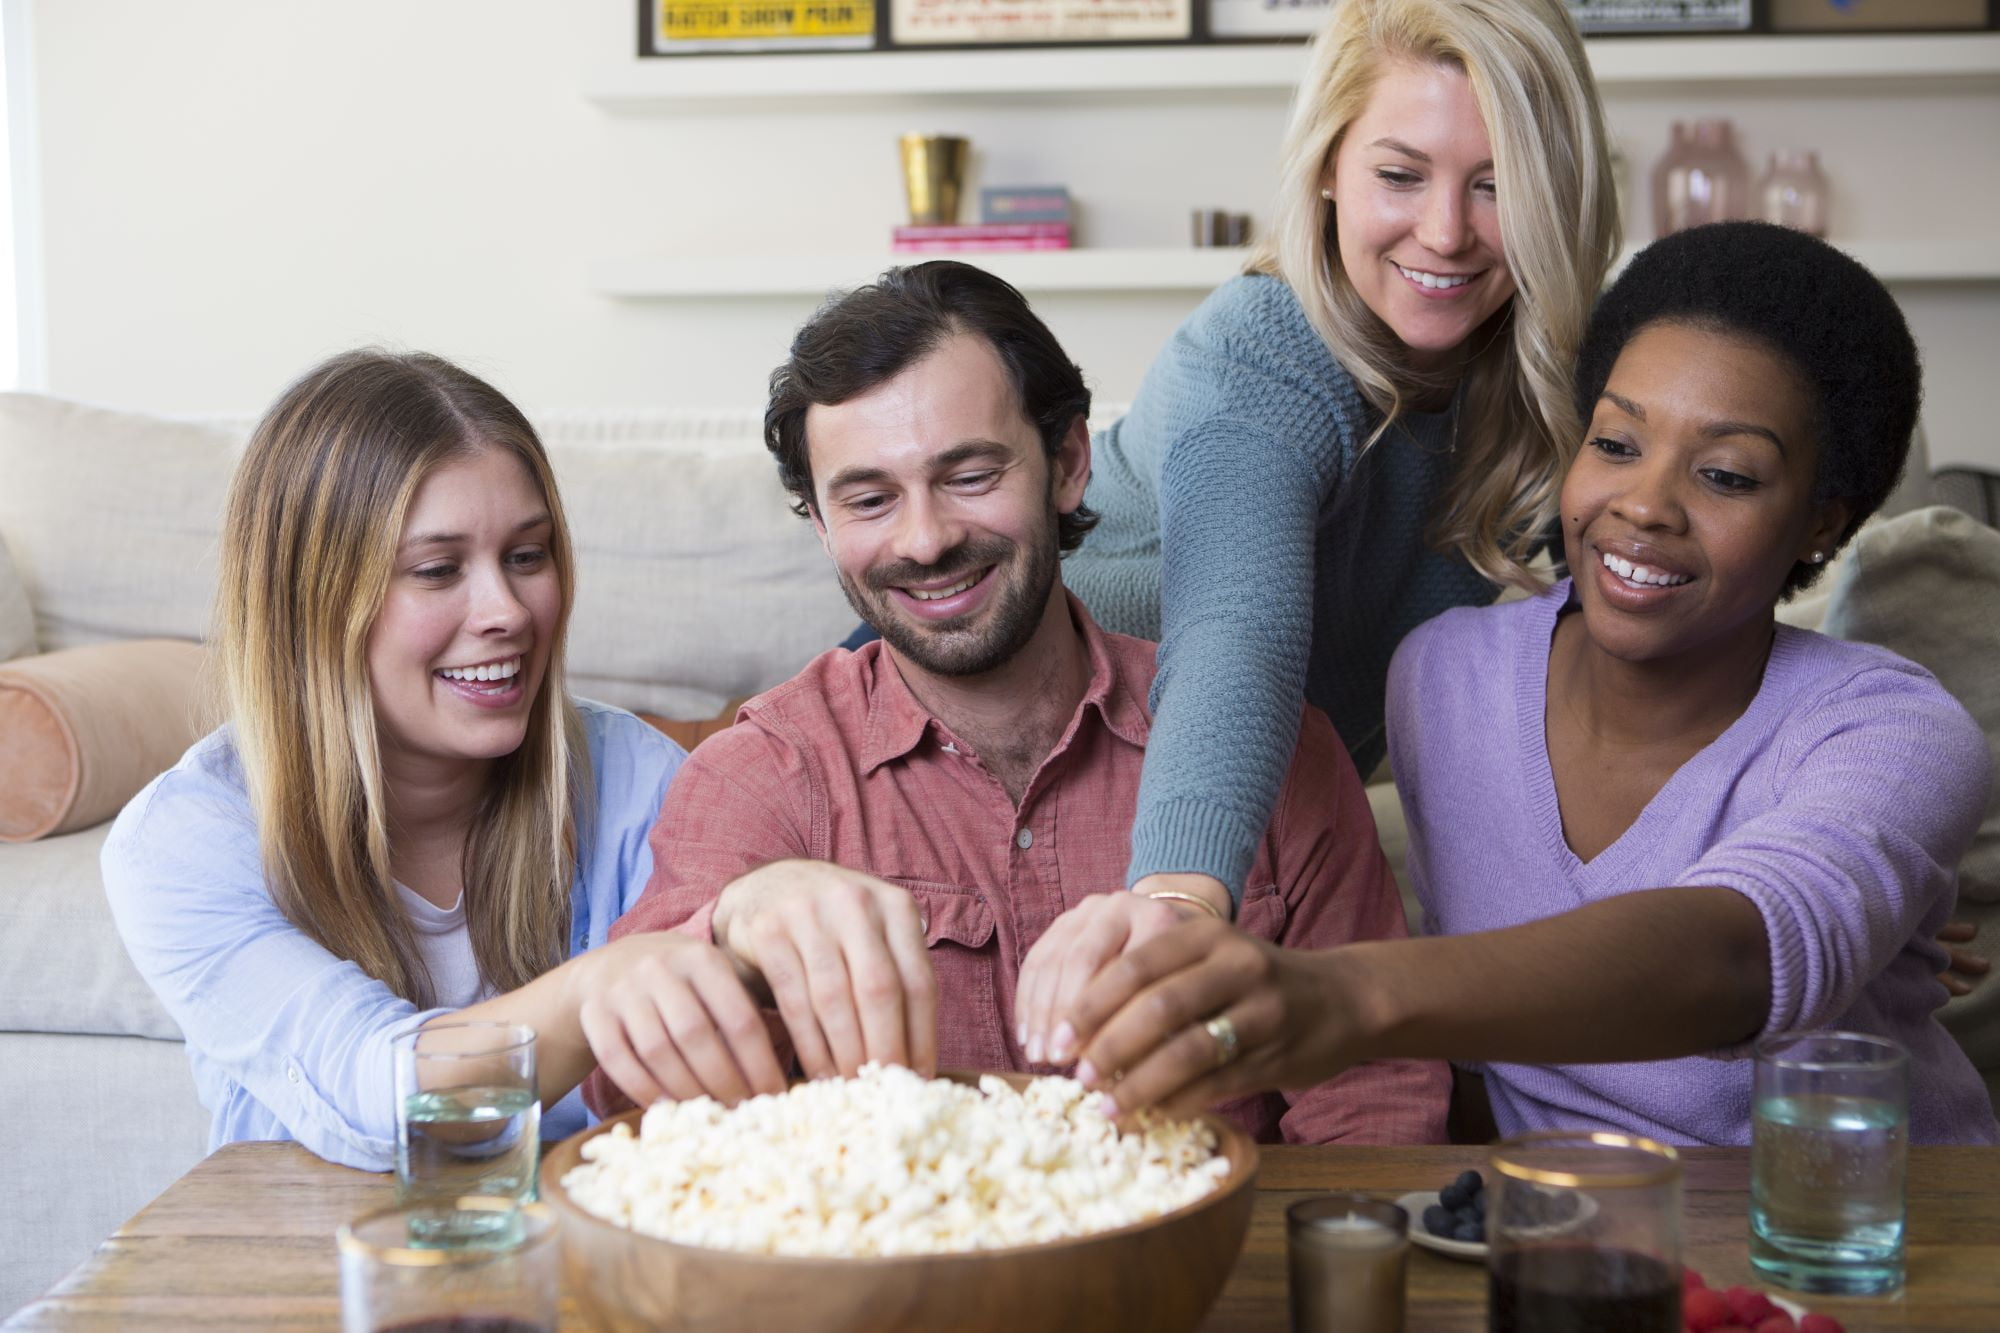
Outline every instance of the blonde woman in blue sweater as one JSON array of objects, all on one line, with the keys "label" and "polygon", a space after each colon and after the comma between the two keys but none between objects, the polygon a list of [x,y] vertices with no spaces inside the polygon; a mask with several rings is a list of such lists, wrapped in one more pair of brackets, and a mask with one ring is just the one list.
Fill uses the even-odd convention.
[{"label": "blonde woman in blue sweater", "polygon": [[[1578,437],[1569,376],[1591,302],[1618,248],[1619,229],[1602,117],[1579,35],[1561,0],[1345,0],[1320,38],[1296,100],[1273,227],[1241,276],[1220,287],[1175,334],[1147,375],[1129,414],[1097,438],[1087,503],[1103,517],[1088,546],[1065,561],[1065,580],[1108,629],[1161,640],[1160,673],[1127,882],[1144,893],[1169,891],[1232,910],[1293,750],[1303,700],[1327,711],[1364,775],[1382,759],[1386,668],[1404,633],[1449,607],[1490,602],[1501,585],[1539,586],[1524,565],[1552,515],[1566,443]],[[1055,1018],[1101,964],[1146,933],[1136,904],[1116,902],[1045,936],[1024,969],[1019,1024],[1032,1050],[1058,1063],[1073,1053]]]}]

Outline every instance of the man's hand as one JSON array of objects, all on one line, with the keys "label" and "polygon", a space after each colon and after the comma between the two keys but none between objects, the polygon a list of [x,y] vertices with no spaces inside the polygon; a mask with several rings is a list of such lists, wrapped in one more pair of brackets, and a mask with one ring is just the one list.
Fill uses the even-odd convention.
[{"label": "man's hand", "polygon": [[1152,902],[1150,894],[1164,892],[1194,896],[1212,904],[1222,918],[1230,916],[1230,897],[1222,882],[1199,874],[1158,874],[1142,878],[1129,893],[1095,894],[1056,919],[1028,953],[1017,983],[1015,1010],[1017,1037],[1030,1063],[1065,1064],[1074,1058],[1077,1047],[1074,1029],[1062,1020],[1077,997],[1110,960],[1191,916],[1205,915],[1198,906],[1173,898]]},{"label": "man's hand", "polygon": [[1938,977],[1952,996],[1969,995],[1985,978],[1993,966],[1988,959],[1955,946],[1971,942],[1978,933],[1978,923],[1967,921],[1952,921],[1941,930],[1936,938],[1947,954],[1948,964]]},{"label": "man's hand", "polygon": [[644,932],[621,939],[580,957],[573,983],[581,988],[578,1022],[598,1065],[640,1107],[661,1099],[684,1100],[705,1094],[732,1104],[756,1093],[783,1092],[786,1082],[761,1015],[728,959],[714,945],[671,932]]},{"label": "man's hand", "polygon": [[[1361,1028],[1338,986],[1339,952],[1285,950],[1209,918],[1184,922],[1130,950],[1106,966],[1068,1012],[1083,1047],[1077,1078],[1113,1098],[1120,1115],[1151,1106],[1183,1116],[1249,1092],[1317,1084],[1366,1056],[1357,1046]],[[1217,1017],[1226,1018],[1236,1033],[1236,1053],[1226,1064],[1218,1064],[1221,1045],[1204,1024]]]},{"label": "man's hand", "polygon": [[868,1061],[903,1064],[927,1076],[935,1072],[937,1045],[937,995],[920,910],[908,891],[875,877],[826,862],[789,860],[771,863],[730,883],[719,897],[712,926],[715,939],[738,966],[767,987],[788,1028],[807,1076],[853,1075]]}]

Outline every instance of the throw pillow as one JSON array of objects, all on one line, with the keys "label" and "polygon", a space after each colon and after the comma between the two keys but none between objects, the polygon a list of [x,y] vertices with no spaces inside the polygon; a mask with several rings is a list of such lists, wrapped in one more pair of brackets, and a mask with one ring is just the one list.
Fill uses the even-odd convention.
[{"label": "throw pillow", "polygon": [[[1978,721],[2000,768],[2000,536],[2000,532],[1953,508],[1936,506],[1904,514],[1864,529],[1831,579],[1823,630],[1832,636],[1882,645],[1930,670]],[[1988,958],[2000,957],[2000,783],[1996,783],[1980,828],[1960,866],[1958,918],[1980,926],[1970,950]],[[1989,976],[1971,995],[1952,1000],[1939,1015],[1987,1079],[1989,1089],[2000,1106],[2000,976]]]},{"label": "throw pillow", "polygon": [[23,584],[4,540],[0,540],[0,662],[36,652],[36,635],[32,610]]},{"label": "throw pillow", "polygon": [[96,645],[19,659],[0,666],[0,787],[0,842],[21,842],[90,827],[114,815],[144,785],[173,764],[205,730],[201,679],[205,653],[199,645],[180,641],[140,640]]}]

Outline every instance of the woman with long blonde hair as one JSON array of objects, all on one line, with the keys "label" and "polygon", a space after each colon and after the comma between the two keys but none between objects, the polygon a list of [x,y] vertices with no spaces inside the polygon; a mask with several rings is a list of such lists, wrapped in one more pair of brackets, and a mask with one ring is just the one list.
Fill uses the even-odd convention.
[{"label": "woman with long blonde hair", "polygon": [[544,1133],[560,1136],[583,1123],[575,1087],[598,1061],[635,1097],[776,1090],[783,1081],[750,997],[712,944],[657,934],[604,947],[613,920],[640,895],[653,865],[647,834],[683,752],[632,714],[568,696],[562,653],[574,578],[569,534],[547,457],[527,420],[493,387],[438,357],[361,351],[333,358],[291,386],[256,428],[233,482],[225,519],[215,641],[230,719],[127,805],[102,856],[114,917],[134,961],[184,1031],[199,1093],[214,1115],[210,1143],[291,1137],[336,1163],[383,1170],[395,1160],[392,1037],[443,1018],[524,1023],[536,1029]]},{"label": "woman with long blonde hair", "polygon": [[[1536,586],[1526,563],[1552,516],[1560,469],[1577,427],[1569,373],[1592,300],[1618,249],[1619,227],[1602,115],[1578,31],[1561,0],[1342,0],[1317,41],[1295,101],[1273,224],[1242,275],[1219,287],[1176,333],[1150,369],[1129,413],[1097,438],[1087,504],[1103,517],[1087,546],[1067,558],[1065,580],[1107,629],[1160,640],[1159,677],[1127,882],[1139,892],[1194,896],[1227,913],[1239,898],[1298,734],[1302,700],[1327,711],[1364,776],[1384,755],[1383,704],[1387,664],[1404,633],[1450,606],[1491,602],[1500,585]],[[1024,1034],[1062,1061],[1071,1043],[1049,1025],[1100,963],[1133,941],[1107,919],[1089,940],[1048,936],[1023,973]]]}]

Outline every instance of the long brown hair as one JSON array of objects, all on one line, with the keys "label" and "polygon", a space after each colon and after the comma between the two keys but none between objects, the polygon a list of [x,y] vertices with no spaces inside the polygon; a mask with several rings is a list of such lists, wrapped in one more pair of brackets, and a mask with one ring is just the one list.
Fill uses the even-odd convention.
[{"label": "long brown hair", "polygon": [[1593,299],[1617,253],[1620,227],[1601,107],[1576,25],[1560,0],[1341,0],[1318,37],[1294,104],[1273,223],[1247,268],[1282,278],[1295,292],[1310,322],[1385,419],[1367,443],[1376,445],[1410,400],[1449,386],[1410,368],[1398,340],[1357,294],[1339,262],[1333,210],[1319,195],[1325,172],[1347,127],[1362,113],[1384,67],[1399,59],[1463,68],[1493,146],[1501,233],[1517,293],[1473,338],[1483,340],[1467,365],[1458,408],[1458,466],[1431,534],[1437,545],[1458,550],[1487,579],[1534,589],[1540,581],[1526,568],[1530,550],[1553,515],[1562,472],[1582,435],[1571,397],[1572,370]]},{"label": "long brown hair", "polygon": [[224,526],[215,633],[233,734],[254,811],[270,892],[288,919],[317,942],[423,1008],[435,1003],[435,991],[394,886],[378,728],[366,665],[367,636],[384,602],[406,513],[420,482],[440,464],[490,447],[518,457],[538,485],[551,517],[550,552],[563,598],[547,669],[520,749],[496,761],[463,852],[465,918],[480,976],[503,991],[516,988],[560,962],[566,952],[572,881],[579,854],[576,810],[586,807],[590,771],[582,724],[564,683],[564,642],[574,586],[571,542],[547,456],[528,421],[498,390],[439,357],[365,349],[333,357],[290,386],[256,428],[232,483]]}]

